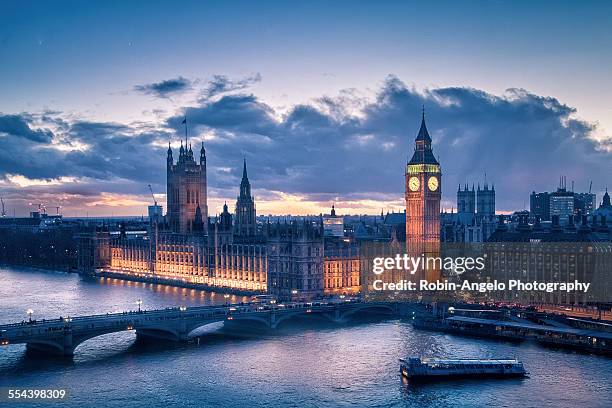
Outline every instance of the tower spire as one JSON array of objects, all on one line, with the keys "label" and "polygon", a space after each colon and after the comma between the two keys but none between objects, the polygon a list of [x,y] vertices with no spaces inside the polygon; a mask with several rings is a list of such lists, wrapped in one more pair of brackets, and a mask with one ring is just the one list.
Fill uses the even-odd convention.
[{"label": "tower spire", "polygon": [[418,135],[417,136],[416,141],[422,141],[430,144],[432,140],[428,132],[425,122],[425,110],[423,105],[422,118],[422,120]]},{"label": "tower spire", "polygon": [[185,148],[187,148],[188,144],[187,126],[187,119],[185,114],[182,124],[186,125],[185,126]]}]

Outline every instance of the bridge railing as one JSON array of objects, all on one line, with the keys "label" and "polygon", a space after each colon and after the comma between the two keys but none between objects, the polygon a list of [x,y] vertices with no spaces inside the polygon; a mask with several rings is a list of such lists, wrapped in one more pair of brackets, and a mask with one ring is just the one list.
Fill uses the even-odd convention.
[{"label": "bridge railing", "polygon": [[164,316],[169,312],[176,312],[178,317],[185,317],[204,312],[222,312],[226,314],[233,313],[266,313],[271,311],[280,312],[298,309],[330,310],[336,307],[350,304],[363,303],[362,301],[346,301],[294,302],[279,304],[243,303],[238,303],[222,305],[213,305],[189,307],[183,310],[179,307],[170,307],[162,309],[158,309],[135,311],[129,311],[71,317],[36,320],[11,323],[0,325],[0,330],[4,330],[16,328],[55,327],[58,325],[67,325],[71,323],[102,322],[107,322],[116,318],[131,316],[140,316],[145,315],[152,316]]}]

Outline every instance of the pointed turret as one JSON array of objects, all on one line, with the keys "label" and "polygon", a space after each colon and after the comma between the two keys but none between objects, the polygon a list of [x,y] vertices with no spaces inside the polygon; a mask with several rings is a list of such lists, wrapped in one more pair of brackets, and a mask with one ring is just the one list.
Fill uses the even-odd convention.
[{"label": "pointed turret", "polygon": [[237,199],[236,206],[236,218],[234,226],[237,236],[242,237],[248,237],[253,236],[257,233],[256,220],[256,215],[254,199],[251,194],[251,187],[248,178],[246,163],[246,157],[243,162],[243,173],[240,185],[240,193]]},{"label": "pointed turret", "polygon": [[200,165],[205,165],[206,163],[206,152],[205,150],[203,140],[202,143],[200,153]]},{"label": "pointed turret", "polygon": [[433,153],[431,143],[432,145],[432,140],[428,132],[425,122],[425,114],[423,109],[422,122],[419,131],[415,140],[415,150],[413,155],[411,159],[408,164],[430,164],[439,165]]},{"label": "pointed turret", "polygon": [[422,118],[422,120],[418,135],[417,136],[416,141],[423,141],[430,144],[432,140],[428,132],[425,121],[425,111],[423,107]]},{"label": "pointed turret", "polygon": [[169,141],[168,145],[167,156],[167,162],[168,166],[171,166],[173,163],[173,159],[172,150]]}]

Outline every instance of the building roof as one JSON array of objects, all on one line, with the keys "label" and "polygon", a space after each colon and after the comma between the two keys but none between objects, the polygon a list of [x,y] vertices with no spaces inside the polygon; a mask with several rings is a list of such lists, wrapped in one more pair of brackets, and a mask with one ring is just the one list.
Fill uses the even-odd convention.
[{"label": "building roof", "polygon": [[404,213],[387,213],[387,214],[384,219],[384,224],[389,225],[398,225],[405,224],[406,220],[406,214]]},{"label": "building roof", "polygon": [[415,140],[415,150],[413,155],[411,159],[408,164],[439,164],[434,155],[431,148],[431,144],[432,140],[428,132],[425,122],[425,117],[423,112],[422,122],[420,127],[419,132]]},{"label": "building roof", "polygon": [[416,141],[425,141],[431,143],[432,140],[428,132],[425,122],[425,115],[423,111],[423,113],[422,120],[418,135],[417,136]]}]

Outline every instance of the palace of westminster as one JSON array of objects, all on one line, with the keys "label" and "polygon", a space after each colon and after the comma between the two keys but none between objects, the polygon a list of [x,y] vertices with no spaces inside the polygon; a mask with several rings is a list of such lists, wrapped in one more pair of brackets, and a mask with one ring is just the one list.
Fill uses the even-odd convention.
[{"label": "palace of westminster", "polygon": [[[207,201],[207,165],[206,152],[202,143],[198,162],[190,145],[181,143],[177,161],[169,145],[167,152],[167,214],[163,215],[161,206],[149,207],[148,231],[138,234],[122,229],[116,234],[102,229],[78,238],[78,264],[81,272],[117,277],[247,293],[269,293],[281,299],[304,299],[330,295],[365,293],[371,285],[371,257],[405,252],[412,256],[436,257],[453,245],[492,243],[488,259],[492,272],[502,271],[506,278],[516,275],[565,280],[603,274],[612,266],[611,234],[604,216],[593,215],[591,224],[584,215],[580,228],[560,227],[554,221],[548,229],[542,227],[537,218],[533,227],[528,226],[526,216],[518,213],[517,227],[509,230],[510,221],[495,215],[495,188],[484,184],[484,189],[459,188],[457,194],[458,212],[441,212],[442,171],[433,153],[424,113],[412,156],[406,164],[405,179],[406,211],[373,217],[373,221],[348,223],[332,209],[331,214],[283,221],[258,220],[245,160],[234,214],[230,213],[226,203],[220,216],[209,217]],[[497,245],[507,242],[587,242],[593,255],[583,260],[584,248],[580,245],[551,246]],[[441,277],[441,271],[424,271],[420,277],[431,281]],[[607,195],[598,212],[612,210]],[[609,255],[603,258],[596,253]]]}]

